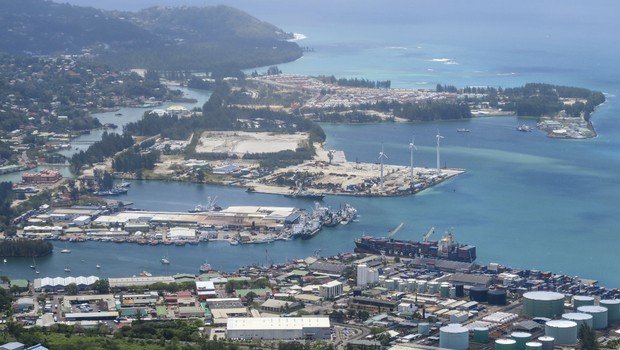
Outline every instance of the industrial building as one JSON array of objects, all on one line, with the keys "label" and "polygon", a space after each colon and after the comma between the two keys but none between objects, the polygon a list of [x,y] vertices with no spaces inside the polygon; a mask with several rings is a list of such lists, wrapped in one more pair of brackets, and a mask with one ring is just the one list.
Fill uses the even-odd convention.
[{"label": "industrial building", "polygon": [[329,339],[331,335],[330,322],[328,317],[260,317],[256,318],[250,317],[241,317],[237,318],[229,318],[227,321],[226,335],[228,339],[253,339],[276,340]]},{"label": "industrial building", "polygon": [[290,207],[235,206],[226,208],[220,211],[213,211],[196,213],[176,212],[132,211],[121,212],[111,215],[102,215],[94,220],[93,224],[103,227],[123,227],[128,224],[145,223],[156,226],[161,225],[171,225],[183,227],[211,227],[233,229],[252,227],[275,230],[283,228],[285,224],[293,224],[299,217],[299,209]]}]

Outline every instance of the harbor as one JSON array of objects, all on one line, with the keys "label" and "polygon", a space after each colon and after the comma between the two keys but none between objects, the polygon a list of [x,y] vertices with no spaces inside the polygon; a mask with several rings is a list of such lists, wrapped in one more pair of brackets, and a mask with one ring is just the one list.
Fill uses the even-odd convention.
[{"label": "harbor", "polygon": [[295,238],[308,239],[312,238],[324,228],[347,224],[356,218],[358,210],[345,203],[340,209],[334,210],[316,203],[312,210],[307,211],[292,207],[248,206],[234,206],[223,208],[211,203],[204,207],[200,206],[186,212],[126,210],[108,206],[80,206],[34,210],[20,217],[15,224],[22,228],[17,231],[17,237],[29,239],[40,239],[70,242],[98,241],[120,243],[132,243],[155,246],[159,244],[181,246],[211,241],[225,241],[232,245],[269,243],[282,240],[290,240]]}]

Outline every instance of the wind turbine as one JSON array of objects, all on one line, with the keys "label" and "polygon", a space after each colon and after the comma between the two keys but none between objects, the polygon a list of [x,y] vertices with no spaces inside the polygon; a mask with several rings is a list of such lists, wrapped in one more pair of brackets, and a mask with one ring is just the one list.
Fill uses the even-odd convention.
[{"label": "wind turbine", "polygon": [[384,148],[382,143],[381,147],[381,151],[378,158],[380,162],[380,189],[383,194],[384,186],[384,159],[389,159],[385,153],[384,152]]},{"label": "wind turbine", "polygon": [[441,170],[440,169],[440,139],[441,139],[445,138],[439,134],[439,131],[437,131],[436,139],[437,139],[436,151],[437,165],[437,174],[440,174]]},{"label": "wind turbine", "polygon": [[411,182],[413,186],[414,177],[414,173],[413,158],[414,150],[417,150],[417,147],[415,145],[415,138],[416,137],[412,136],[412,140],[410,144],[409,143],[410,157],[410,170]]}]

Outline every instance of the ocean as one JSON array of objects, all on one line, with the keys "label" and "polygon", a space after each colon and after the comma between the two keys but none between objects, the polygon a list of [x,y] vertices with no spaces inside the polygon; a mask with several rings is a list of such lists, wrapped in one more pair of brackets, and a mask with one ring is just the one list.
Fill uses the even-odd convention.
[{"label": "ocean", "polygon": [[[618,240],[620,152],[619,89],[620,73],[615,66],[620,53],[620,24],[614,18],[620,4],[609,0],[591,3],[543,1],[511,2],[485,1],[390,1],[380,4],[370,1],[301,1],[268,0],[257,2],[248,0],[227,2],[282,28],[308,37],[298,43],[314,50],[295,62],[278,65],[286,73],[390,79],[394,88],[433,88],[436,84],[514,86],[530,82],[544,82],[580,86],[604,91],[608,101],[595,112],[592,119],[599,136],[589,140],[551,140],[541,132],[517,133],[514,128],[521,123],[536,125],[534,120],[511,117],[490,117],[467,121],[408,124],[323,125],[328,136],[327,147],[344,150],[349,160],[376,161],[382,141],[392,164],[408,164],[408,141],[415,134],[417,147],[416,163],[432,167],[434,160],[434,136],[438,130],[444,137],[441,155],[447,166],[466,168],[465,174],[415,196],[388,198],[326,197],[326,203],[335,206],[347,201],[359,209],[359,222],[323,231],[311,240],[234,247],[219,243],[182,247],[159,247],[89,243],[71,245],[72,254],[54,254],[39,261],[42,276],[64,275],[62,269],[71,263],[72,274],[129,275],[145,270],[155,274],[194,271],[205,260],[218,269],[233,270],[243,264],[259,264],[308,256],[319,250],[322,255],[353,250],[353,239],[364,234],[383,235],[402,221],[406,225],[397,238],[418,239],[431,227],[437,227],[437,237],[452,226],[459,241],[477,246],[480,263],[496,262],[519,268],[533,268],[598,279],[607,286],[620,287],[620,266],[616,262]],[[312,206],[312,202],[244,192],[235,188],[165,182],[135,182],[124,199],[143,209],[186,210],[216,194],[222,206],[249,204]],[[14,259],[0,267],[0,273],[29,278],[28,259]],[[133,6],[185,3],[189,2],[140,1],[126,2]],[[170,256],[171,265],[165,268],[158,261],[164,255]],[[470,134],[456,133],[456,128],[471,128]],[[93,268],[97,262],[103,266],[100,272]],[[117,6],[113,0],[105,6]]]}]

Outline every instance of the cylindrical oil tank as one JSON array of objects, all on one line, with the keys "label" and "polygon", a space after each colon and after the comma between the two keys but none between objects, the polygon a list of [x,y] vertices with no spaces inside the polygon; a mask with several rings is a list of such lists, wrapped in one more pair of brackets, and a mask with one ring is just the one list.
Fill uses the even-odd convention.
[{"label": "cylindrical oil tank", "polygon": [[511,334],[511,338],[516,341],[516,349],[519,350],[524,350],[525,348],[525,344],[532,338],[532,334],[531,333],[523,332],[514,332],[512,333]]},{"label": "cylindrical oil tank", "polygon": [[416,288],[416,280],[414,279],[408,279],[407,282],[407,288],[409,292],[415,292]]},{"label": "cylindrical oil tank", "polygon": [[475,286],[470,288],[469,293],[470,300],[478,302],[486,302],[488,299],[488,288],[484,287]]},{"label": "cylindrical oil tank", "polygon": [[440,292],[440,296],[443,298],[448,298],[450,295],[450,284],[445,282],[442,282],[439,288]]},{"label": "cylindrical oil tank", "polygon": [[590,296],[586,296],[576,295],[572,298],[573,305],[573,309],[576,310],[580,307],[583,306],[589,306],[594,305],[594,298]]},{"label": "cylindrical oil tank", "polygon": [[449,349],[460,350],[464,350],[468,349],[469,345],[469,333],[468,329],[459,324],[450,324],[440,328],[440,348]]},{"label": "cylindrical oil tank", "polygon": [[427,335],[430,333],[430,324],[425,322],[423,323],[418,323],[418,334]]},{"label": "cylindrical oil tank", "polygon": [[439,292],[439,282],[433,281],[427,283],[427,292],[430,294],[434,294]]},{"label": "cylindrical oil tank", "polygon": [[600,300],[599,305],[608,309],[608,322],[610,323],[615,322],[620,320],[620,300],[618,299],[604,299]]},{"label": "cylindrical oil tank", "polygon": [[554,350],[555,343],[555,339],[553,337],[549,336],[542,336],[538,338],[538,343],[539,341],[542,345],[542,349],[545,350]]},{"label": "cylindrical oil tank", "polygon": [[562,320],[552,320],[545,323],[545,335],[554,338],[556,345],[571,345],[576,344],[578,331],[577,325],[574,321]]},{"label": "cylindrical oil tank", "polygon": [[562,315],[562,319],[563,319],[576,322],[578,326],[578,329],[583,324],[587,325],[588,327],[593,328],[593,316],[589,314],[580,312],[578,313],[566,313]]},{"label": "cylindrical oil tank", "polygon": [[422,280],[418,280],[417,283],[417,292],[420,293],[426,293],[427,285],[427,281]]},{"label": "cylindrical oil tank", "polygon": [[525,344],[525,349],[528,350],[542,350],[543,346],[543,344],[539,342],[535,341],[530,341]]},{"label": "cylindrical oil tank", "polygon": [[465,296],[464,291],[464,285],[459,283],[460,284],[455,284],[455,297],[463,297]]},{"label": "cylindrical oil tank", "polygon": [[494,290],[490,290],[488,293],[488,303],[491,305],[506,305],[507,301],[507,294],[506,290],[500,289],[496,289]]},{"label": "cylindrical oil tank", "polygon": [[592,315],[593,319],[593,329],[602,329],[607,328],[608,324],[608,311],[606,307],[600,306],[582,306],[578,308],[578,312],[586,313]]},{"label": "cylindrical oil tank", "polygon": [[495,350],[516,350],[516,341],[512,339],[507,339],[503,338],[501,339],[497,339],[495,342]]},{"label": "cylindrical oil tank", "polygon": [[560,293],[545,291],[535,291],[533,292],[528,292],[523,294],[523,311],[525,315],[532,317],[539,317],[556,318],[562,316],[564,309],[564,295]]},{"label": "cylindrical oil tank", "polygon": [[489,328],[485,327],[478,327],[473,329],[473,338],[475,342],[480,343],[488,343],[489,339]]}]

